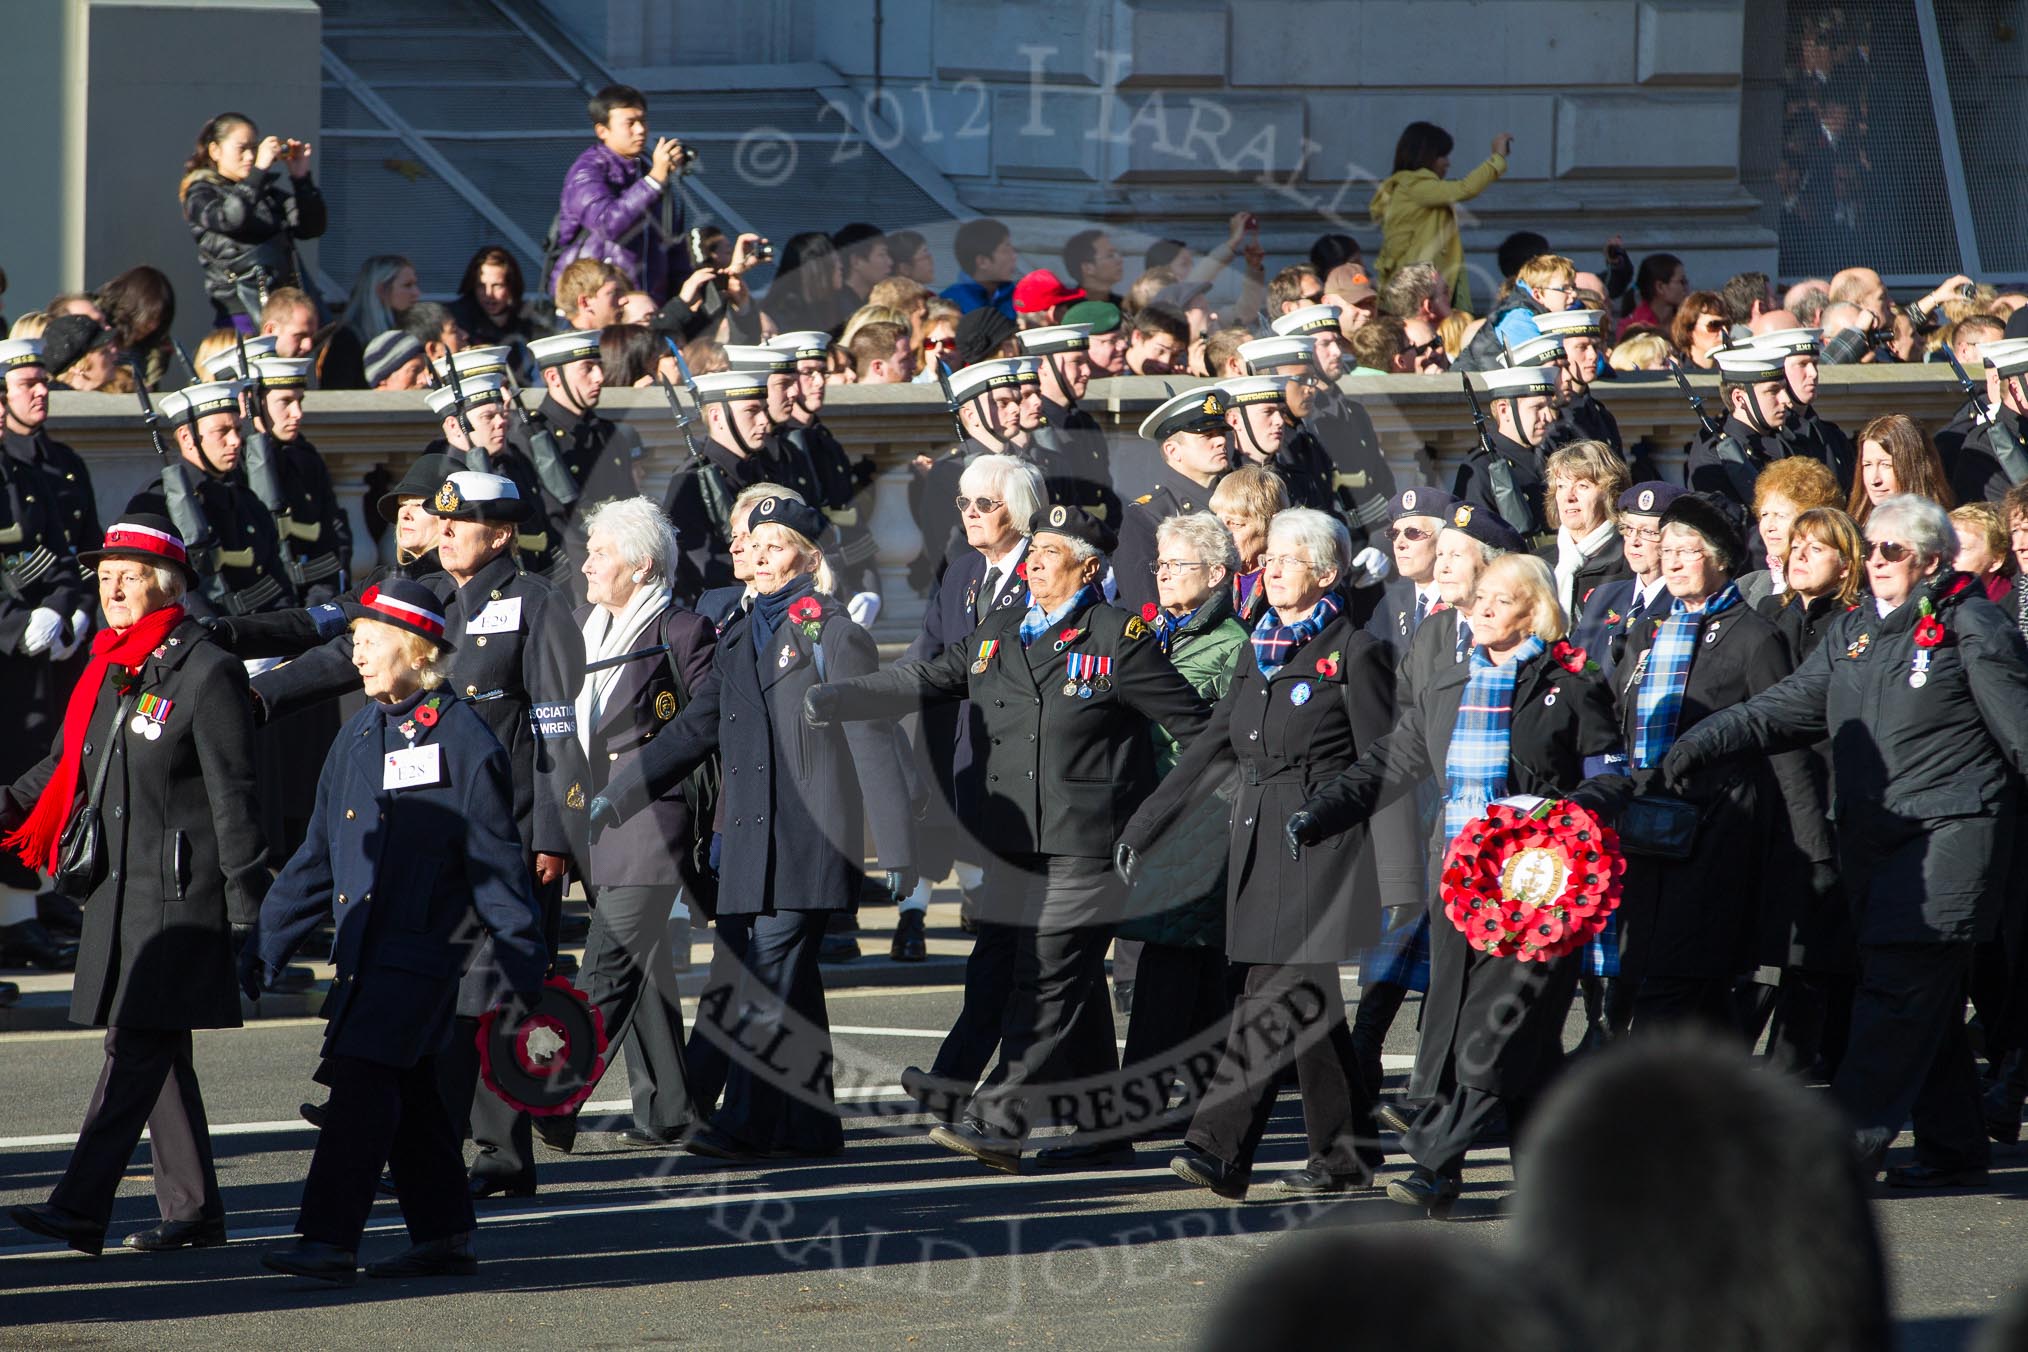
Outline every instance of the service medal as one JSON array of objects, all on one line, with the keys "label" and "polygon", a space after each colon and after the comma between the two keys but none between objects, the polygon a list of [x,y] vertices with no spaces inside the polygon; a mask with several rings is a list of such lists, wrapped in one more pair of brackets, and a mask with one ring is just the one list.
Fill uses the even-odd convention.
[{"label": "service medal", "polygon": [[984,675],[988,668],[988,664],[986,659],[982,657],[973,663],[970,669],[973,675]]},{"label": "service medal", "polygon": [[1312,688],[1309,682],[1296,682],[1291,689],[1290,697],[1292,705],[1301,706],[1308,702],[1312,694]]},{"label": "service medal", "polygon": [[1075,680],[1067,680],[1062,687],[1062,694],[1067,697],[1073,697],[1077,695],[1079,687]]},{"label": "service medal", "polygon": [[1077,696],[1081,699],[1090,699],[1092,695],[1092,688],[1088,685],[1080,685],[1077,689]]}]

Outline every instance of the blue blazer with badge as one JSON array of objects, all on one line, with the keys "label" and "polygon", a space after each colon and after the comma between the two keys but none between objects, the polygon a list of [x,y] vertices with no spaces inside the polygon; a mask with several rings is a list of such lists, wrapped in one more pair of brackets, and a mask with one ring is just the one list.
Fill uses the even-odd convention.
[{"label": "blue blazer with badge", "polygon": [[[369,702],[339,733],[319,780],[315,814],[304,843],[278,876],[262,905],[256,942],[260,961],[271,977],[326,916],[337,921],[332,957],[338,971],[321,1013],[328,1021],[323,1053],[405,1068],[449,1045],[464,972],[485,973],[499,986],[492,997],[539,988],[548,962],[541,921],[514,816],[514,776],[506,752],[479,714],[462,701],[433,691],[394,707]],[[417,750],[436,749],[435,771],[413,787],[387,789],[387,756],[411,745],[403,726],[412,726]]]},{"label": "blue blazer with badge", "polygon": [[1611,687],[1613,673],[1637,621],[1645,618],[1666,616],[1673,598],[1665,588],[1658,591],[1651,607],[1645,609],[1638,600],[1638,579],[1624,578],[1601,584],[1592,594],[1582,617],[1569,640],[1599,663],[1604,678]]}]

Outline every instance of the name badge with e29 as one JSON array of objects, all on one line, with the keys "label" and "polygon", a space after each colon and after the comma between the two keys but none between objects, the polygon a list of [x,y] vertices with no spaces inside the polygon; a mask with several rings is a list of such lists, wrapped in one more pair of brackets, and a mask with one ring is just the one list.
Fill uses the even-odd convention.
[{"label": "name badge with e29", "polygon": [[383,761],[384,773],[382,789],[386,790],[407,789],[434,785],[441,782],[440,746],[432,742],[419,746],[393,751],[386,754]]}]

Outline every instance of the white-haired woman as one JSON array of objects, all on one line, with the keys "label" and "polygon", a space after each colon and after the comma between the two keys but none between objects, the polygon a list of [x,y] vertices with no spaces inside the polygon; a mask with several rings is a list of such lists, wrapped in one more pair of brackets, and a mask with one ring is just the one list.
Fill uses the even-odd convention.
[{"label": "white-haired woman", "polygon": [[[1566,630],[1554,577],[1546,562],[1521,552],[1494,557],[1479,575],[1464,620],[1471,647],[1464,663],[1438,665],[1434,679],[1403,682],[1397,726],[1286,820],[1292,854],[1368,819],[1381,804],[1434,777],[1444,808],[1430,841],[1430,857],[1441,859],[1453,837],[1497,799],[1520,793],[1570,799],[1610,812],[1624,796],[1623,776],[1587,778],[1588,762],[1617,746],[1610,695],[1596,668],[1560,642]],[[1410,1096],[1424,1103],[1402,1140],[1417,1170],[1387,1186],[1389,1199],[1437,1213],[1447,1210],[1459,1193],[1462,1161],[1477,1136],[1503,1106],[1510,1124],[1518,1124],[1561,1058],[1561,1033],[1583,963],[1581,950],[1547,964],[1496,957],[1473,948],[1444,914],[1440,895],[1432,894],[1430,932],[1431,972]],[[1427,624],[1417,634],[1411,653],[1443,632]]]},{"label": "white-haired woman", "polygon": [[1662,765],[1666,778],[1692,781],[1711,767],[1830,739],[1842,878],[1859,927],[1860,975],[1847,1049],[1831,1089],[1854,1123],[1862,1168],[1875,1172],[1904,1121],[1914,1120],[1916,1163],[1889,1173],[1889,1182],[1915,1188],[1983,1183],[1990,1151],[1980,1117],[1978,1079],[1962,1013],[1975,945],[1994,936],[2004,901],[2009,833],[2015,829],[2019,776],[2028,772],[2028,650],[2006,615],[1984,599],[1975,581],[1952,568],[1957,540],[1947,512],[1931,500],[1901,494],[1879,502],[1867,522],[1869,599],[1832,621],[1825,637],[1793,675],[1741,704],[1719,711],[1675,741]]},{"label": "white-haired woman", "polygon": [[1244,1197],[1281,1070],[1294,1061],[1310,1150],[1307,1168],[1282,1178],[1283,1190],[1304,1194],[1334,1193],[1366,1185],[1380,1157],[1372,1147],[1372,1091],[1356,1067],[1336,967],[1376,935],[1380,904],[1364,831],[1354,831],[1292,864],[1280,842],[1282,825],[1303,802],[1309,786],[1350,766],[1392,726],[1394,677],[1390,652],[1351,621],[1337,588],[1351,570],[1352,546],[1344,523],[1313,509],[1290,509],[1273,517],[1262,562],[1263,612],[1207,727],[1120,834],[1118,863],[1131,877],[1156,844],[1190,823],[1190,805],[1211,794],[1234,767],[1239,771],[1227,852],[1224,956],[1245,969],[1220,1068],[1194,1113],[1173,1170],[1186,1180],[1230,1198]]},{"label": "white-haired woman", "polygon": [[741,964],[743,978],[720,1008],[701,1021],[697,1036],[728,1046],[723,1105],[685,1144],[691,1152],[724,1159],[833,1155],[843,1148],[842,1130],[829,1092],[831,1049],[817,958],[829,915],[853,907],[863,881],[864,823],[869,819],[888,889],[897,899],[913,891],[910,800],[897,740],[889,726],[810,729],[801,720],[803,693],[823,680],[870,673],[878,667],[874,641],[828,593],[829,568],[816,541],[825,520],[814,507],[785,497],[767,497],[750,507],[746,547],[755,605],[717,637],[711,669],[688,704],[590,803],[593,829],[625,826],[717,752],[724,766],[717,917],[719,940]]}]

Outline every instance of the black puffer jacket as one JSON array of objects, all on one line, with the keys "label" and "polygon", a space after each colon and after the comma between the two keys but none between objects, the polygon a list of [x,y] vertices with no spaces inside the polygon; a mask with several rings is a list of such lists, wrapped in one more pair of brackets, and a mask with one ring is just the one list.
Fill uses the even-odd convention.
[{"label": "black puffer jacket", "polygon": [[236,183],[208,169],[190,175],[182,200],[183,214],[196,242],[209,297],[230,313],[246,312],[250,306],[241,296],[258,296],[252,273],[257,267],[265,272],[269,291],[291,285],[315,294],[301,268],[294,242],[321,236],[327,227],[326,203],[310,175],[294,180],[292,193],[280,185],[285,176],[267,169]]}]

